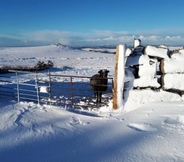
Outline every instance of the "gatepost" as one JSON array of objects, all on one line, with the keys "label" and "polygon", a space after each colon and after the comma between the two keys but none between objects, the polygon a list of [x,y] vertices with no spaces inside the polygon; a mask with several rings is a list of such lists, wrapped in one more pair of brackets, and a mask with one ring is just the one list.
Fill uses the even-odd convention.
[{"label": "gatepost", "polygon": [[115,110],[119,109],[123,109],[123,95],[124,83],[125,67],[124,69],[125,65],[125,59],[126,45],[117,45],[116,48],[116,55],[115,70],[114,77],[113,94],[113,109]]}]

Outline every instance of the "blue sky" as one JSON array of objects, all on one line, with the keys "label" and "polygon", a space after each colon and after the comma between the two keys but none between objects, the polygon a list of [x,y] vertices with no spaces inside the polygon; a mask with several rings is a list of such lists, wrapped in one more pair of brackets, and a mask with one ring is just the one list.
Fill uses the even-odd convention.
[{"label": "blue sky", "polygon": [[75,46],[91,46],[125,44],[132,45],[134,38],[140,38],[144,44],[155,44],[178,45],[183,45],[184,39],[184,0],[0,0],[0,46],[23,46],[46,45],[56,43],[60,43]]}]

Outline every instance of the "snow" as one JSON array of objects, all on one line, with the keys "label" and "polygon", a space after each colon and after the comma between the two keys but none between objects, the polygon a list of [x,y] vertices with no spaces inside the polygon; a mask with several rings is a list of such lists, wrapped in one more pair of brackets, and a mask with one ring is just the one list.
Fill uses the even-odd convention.
[{"label": "snow", "polygon": [[144,88],[149,87],[153,87],[157,88],[161,86],[160,85],[157,80],[157,78],[152,78],[148,76],[145,76],[138,78],[134,80],[133,86],[136,87],[140,87]]},{"label": "snow", "polygon": [[141,40],[139,39],[134,39],[134,48],[135,48],[141,45]]},{"label": "snow", "polygon": [[40,92],[44,93],[48,93],[49,91],[49,87],[45,86],[41,86],[40,88]]},{"label": "snow", "polygon": [[[133,76],[130,71],[126,70],[125,87],[127,90],[124,101],[124,111],[118,112],[112,110],[112,104],[110,100],[109,106],[105,106],[94,110],[74,110],[73,108],[48,105],[40,105],[30,102],[22,102],[18,103],[16,101],[4,96],[0,96],[0,162],[35,162],[46,161],[50,162],[73,161],[100,162],[104,161],[109,162],[120,162],[118,161],[129,162],[134,161],[138,162],[147,161],[145,162],[160,161],[164,162],[173,161],[184,161],[184,155],[183,151],[184,143],[184,98],[178,94],[161,90],[158,92],[150,89],[138,90],[133,90],[130,88],[134,81]],[[35,65],[39,60],[44,61],[50,60],[54,62],[53,73],[59,74],[93,76],[100,69],[110,69],[109,77],[113,77],[114,73],[115,55],[96,52],[92,52],[77,50],[63,46],[51,45],[53,46],[33,47],[0,48],[0,65]],[[54,71],[54,68],[60,69],[60,71]],[[46,91],[46,87],[41,90]]]},{"label": "snow", "polygon": [[156,88],[160,87],[160,84],[158,82],[156,77],[157,61],[156,59],[151,59],[147,56],[149,55],[145,55],[141,54],[143,55],[138,55],[130,56],[128,57],[126,63],[126,67],[130,67],[134,65],[139,65],[139,69],[138,74],[139,78],[135,79],[133,82],[133,87],[158,87]]},{"label": "snow", "polygon": [[164,73],[183,73],[184,69],[184,63],[183,65],[184,55],[184,50],[179,50],[179,53],[174,53],[172,54],[170,59],[168,60],[164,60],[164,70],[163,68]]},{"label": "snow", "polygon": [[125,57],[127,57],[132,53],[132,49],[130,48],[126,48]]},{"label": "snow", "polygon": [[147,77],[154,78],[156,74],[157,63],[156,65],[157,61],[155,58],[155,60],[147,58],[149,59],[143,64],[139,66],[139,73],[138,73],[140,77],[144,77],[145,76]]},{"label": "snow", "polygon": [[167,48],[157,47],[149,45],[145,47],[145,54],[150,55],[148,56],[158,57],[166,59],[169,59],[168,54],[168,49]]},{"label": "snow", "polygon": [[164,83],[163,85],[164,89],[171,89],[184,91],[184,83],[181,81],[184,80],[184,74],[165,74],[163,77],[163,83]]},{"label": "snow", "polygon": [[149,61],[149,57],[146,55],[136,55],[134,56],[129,56],[127,59],[126,63],[126,67],[134,65],[142,65],[146,63],[146,65],[148,61],[149,63],[148,59]]}]

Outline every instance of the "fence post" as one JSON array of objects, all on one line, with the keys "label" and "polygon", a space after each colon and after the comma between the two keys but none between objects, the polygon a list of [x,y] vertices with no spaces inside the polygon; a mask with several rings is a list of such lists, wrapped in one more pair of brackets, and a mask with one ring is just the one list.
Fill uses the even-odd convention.
[{"label": "fence post", "polygon": [[73,87],[73,83],[72,76],[70,76],[70,80],[71,90],[72,95],[71,93],[72,100],[71,98],[72,102],[72,106],[74,106],[74,98]]},{"label": "fence post", "polygon": [[50,101],[52,97],[51,86],[51,79],[50,70],[48,70],[49,78],[49,90],[48,88],[49,95],[49,99]]},{"label": "fence post", "polygon": [[126,45],[117,45],[116,50],[116,56],[115,71],[114,78],[113,95],[113,109],[116,109],[123,108],[123,95],[124,83],[125,67],[124,69],[125,65],[125,55]]},{"label": "fence post", "polygon": [[19,103],[20,101],[20,95],[19,82],[19,78],[17,70],[15,73],[16,73],[17,87],[17,97]]},{"label": "fence post", "polygon": [[40,101],[39,88],[37,74],[37,72],[35,72],[35,76],[36,74],[35,79],[35,85],[37,93],[37,99],[39,105],[40,103]]}]

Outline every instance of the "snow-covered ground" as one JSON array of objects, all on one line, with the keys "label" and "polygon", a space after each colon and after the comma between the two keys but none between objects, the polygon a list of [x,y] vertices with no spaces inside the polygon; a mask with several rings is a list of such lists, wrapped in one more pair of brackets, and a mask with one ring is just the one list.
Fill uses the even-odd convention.
[{"label": "snow-covered ground", "polygon": [[[17,101],[1,96],[0,101],[0,162],[59,162],[64,161],[68,162],[73,161],[79,162],[83,161],[88,162],[121,162],[140,162],[144,161],[149,162],[155,161],[156,162],[184,161],[184,155],[183,151],[184,143],[184,106],[183,99],[180,95],[162,91],[158,92],[147,89],[145,90],[130,90],[125,97],[125,101],[124,110],[120,111],[113,111],[110,102],[109,106],[103,107],[94,111],[75,111],[65,107],[44,105],[40,105],[30,102],[23,102],[17,103]],[[75,50],[69,47],[52,45],[43,47],[24,47],[0,48],[0,66],[7,65],[27,65],[34,66],[39,61],[46,61],[50,60],[54,62],[55,67],[63,70],[59,71],[52,71],[58,74],[77,75],[90,76],[98,72],[98,70],[106,68],[110,71],[109,76],[113,77],[114,73],[115,59],[115,55],[97,52],[90,52],[86,50]]]}]

